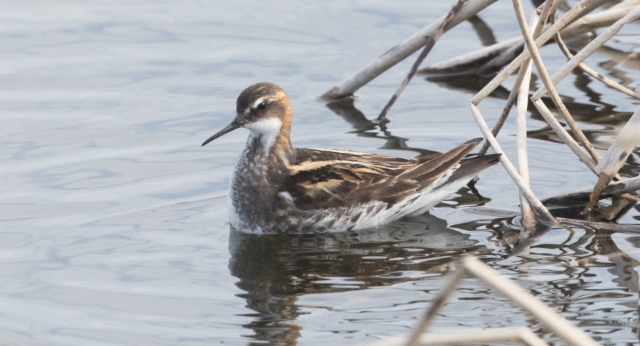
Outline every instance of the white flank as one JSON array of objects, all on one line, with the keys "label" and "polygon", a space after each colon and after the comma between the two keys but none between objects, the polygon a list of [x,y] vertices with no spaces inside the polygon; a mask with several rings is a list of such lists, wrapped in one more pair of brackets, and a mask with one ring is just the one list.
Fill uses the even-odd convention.
[{"label": "white flank", "polygon": [[250,130],[249,142],[255,137],[260,137],[260,138],[265,149],[268,150],[272,147],[280,132],[282,126],[282,122],[277,118],[273,117],[261,120],[245,125],[246,128]]}]

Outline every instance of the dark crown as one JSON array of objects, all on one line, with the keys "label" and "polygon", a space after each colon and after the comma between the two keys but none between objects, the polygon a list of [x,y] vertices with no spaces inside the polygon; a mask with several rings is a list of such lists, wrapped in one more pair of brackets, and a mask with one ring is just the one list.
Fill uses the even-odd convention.
[{"label": "dark crown", "polygon": [[284,90],[278,86],[274,84],[266,82],[262,82],[250,86],[241,92],[237,99],[236,104],[236,109],[237,113],[242,113],[249,107],[257,100],[262,97],[278,94],[276,93],[280,92],[284,92]]}]

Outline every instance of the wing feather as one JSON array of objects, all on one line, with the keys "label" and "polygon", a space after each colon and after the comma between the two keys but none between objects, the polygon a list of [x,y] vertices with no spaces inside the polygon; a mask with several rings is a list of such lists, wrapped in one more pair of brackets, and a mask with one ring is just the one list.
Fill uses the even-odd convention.
[{"label": "wing feather", "polygon": [[392,205],[431,185],[452,169],[478,144],[480,140],[472,140],[429,160],[399,158],[352,151],[328,149],[296,149],[296,161],[289,166],[290,176],[282,188],[291,195],[297,208],[304,210],[350,206],[375,200],[382,201]]}]

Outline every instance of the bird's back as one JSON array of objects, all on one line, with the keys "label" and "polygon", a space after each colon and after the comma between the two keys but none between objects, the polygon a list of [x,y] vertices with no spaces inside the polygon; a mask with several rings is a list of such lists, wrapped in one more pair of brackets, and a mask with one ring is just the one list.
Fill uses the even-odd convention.
[{"label": "bird's back", "polygon": [[427,159],[406,159],[352,151],[325,149],[296,149],[295,161],[290,167],[291,175],[282,188],[283,192],[288,193],[296,207],[301,210],[312,210],[351,207],[372,202],[383,202],[389,208],[438,185],[464,179],[468,180],[479,171],[497,162],[498,156],[490,155],[467,160],[461,164],[461,161],[482,139],[474,139],[438,156]]}]

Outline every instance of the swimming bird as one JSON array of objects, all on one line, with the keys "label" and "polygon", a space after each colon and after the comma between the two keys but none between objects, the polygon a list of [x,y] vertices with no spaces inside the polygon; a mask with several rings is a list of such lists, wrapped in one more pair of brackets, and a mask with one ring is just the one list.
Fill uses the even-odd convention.
[{"label": "swimming bird", "polygon": [[237,98],[235,119],[227,126],[206,140],[202,146],[242,126],[250,131],[246,145],[236,165],[230,182],[227,202],[231,226],[240,231],[254,233],[295,233],[338,232],[371,228],[405,217],[423,213],[466,184],[480,171],[499,162],[499,153],[464,159],[482,139],[474,139],[436,157],[407,159],[347,150],[292,148],[290,134],[293,114],[289,98],[283,89],[272,83],[259,83],[244,89]]}]

